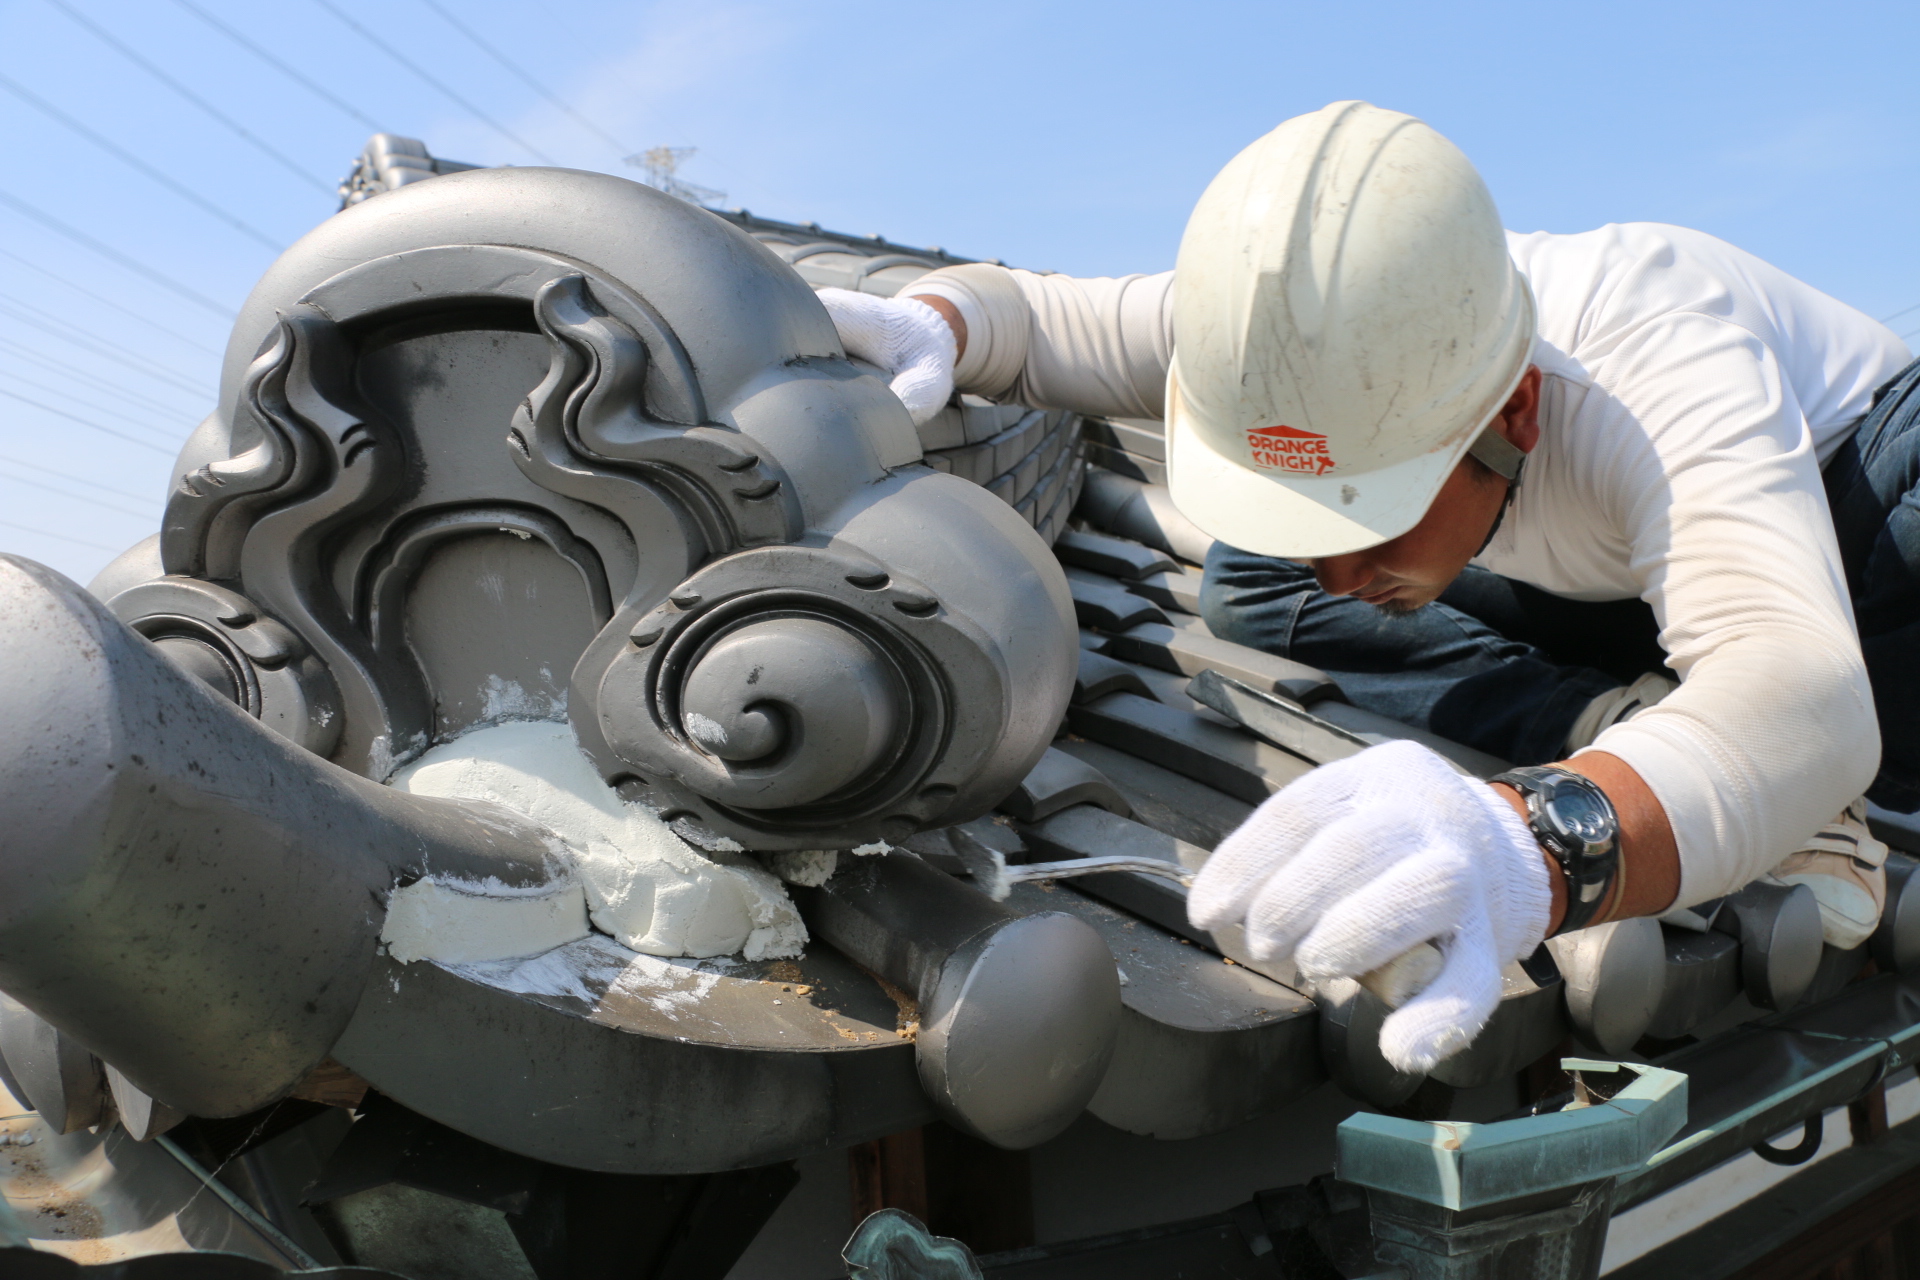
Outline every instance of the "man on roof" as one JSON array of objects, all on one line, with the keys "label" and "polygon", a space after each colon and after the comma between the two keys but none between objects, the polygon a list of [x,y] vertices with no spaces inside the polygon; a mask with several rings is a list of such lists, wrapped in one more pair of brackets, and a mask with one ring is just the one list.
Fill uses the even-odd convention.
[{"label": "man on roof", "polygon": [[1455,146],[1416,118],[1348,101],[1286,122],[1232,160],[1198,201],[1172,273],[1091,280],[966,264],[921,277],[901,300],[822,290],[848,349],[890,370],[909,410],[924,418],[958,390],[1029,405],[1167,422],[1169,486],[1180,511],[1217,541],[1207,561],[1202,611],[1213,633],[1327,670],[1353,702],[1526,766],[1482,783],[1412,742],[1386,744],[1314,771],[1267,801],[1219,847],[1192,890],[1190,912],[1202,928],[1240,923],[1263,958],[1291,957],[1309,978],[1364,975],[1431,940],[1443,958],[1437,977],[1386,1021],[1381,1047],[1396,1066],[1422,1071],[1473,1039],[1499,1000],[1501,968],[1555,933],[1707,903],[1766,874],[1813,888],[1830,945],[1859,946],[1885,903],[1884,848],[1865,828],[1865,799],[1906,812],[1920,800],[1920,369],[1894,334],[1864,315],[1709,235],[1660,224],[1610,225],[1584,234],[1505,234],[1483,181]]}]

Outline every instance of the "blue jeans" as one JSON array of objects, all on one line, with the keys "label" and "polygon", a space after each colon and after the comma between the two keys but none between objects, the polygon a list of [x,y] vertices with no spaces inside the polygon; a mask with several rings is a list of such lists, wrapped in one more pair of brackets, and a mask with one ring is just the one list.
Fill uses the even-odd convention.
[{"label": "blue jeans", "polygon": [[[1354,704],[1521,764],[1559,759],[1574,721],[1593,698],[1665,663],[1651,608],[1642,601],[1572,602],[1470,565],[1436,602],[1409,614],[1390,615],[1353,599],[1321,593],[1306,566],[1216,544],[1208,558],[1200,605],[1207,624],[1219,636],[1326,670]],[[1882,730],[1882,762],[1868,797],[1900,813],[1920,810],[1920,360],[1877,392],[1873,408],[1826,468],[1824,479]]]}]

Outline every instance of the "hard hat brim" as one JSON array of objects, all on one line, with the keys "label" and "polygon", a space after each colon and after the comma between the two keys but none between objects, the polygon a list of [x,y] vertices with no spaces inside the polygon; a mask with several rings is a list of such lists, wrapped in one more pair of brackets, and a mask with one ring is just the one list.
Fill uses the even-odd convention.
[{"label": "hard hat brim", "polygon": [[[1254,471],[1213,449],[1190,422],[1175,380],[1170,377],[1167,392],[1168,473],[1171,497],[1178,510],[1208,535],[1246,552],[1298,560],[1342,555],[1376,546],[1409,531],[1427,513],[1445,480],[1478,435],[1481,423],[1441,449],[1374,470],[1316,476]],[[1504,407],[1511,389],[1496,402]]]}]

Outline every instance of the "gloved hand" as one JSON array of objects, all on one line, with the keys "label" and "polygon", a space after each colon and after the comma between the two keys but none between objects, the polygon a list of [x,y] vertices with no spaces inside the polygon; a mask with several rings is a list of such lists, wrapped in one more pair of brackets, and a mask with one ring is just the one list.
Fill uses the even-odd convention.
[{"label": "gloved hand", "polygon": [[1398,1069],[1422,1073],[1471,1042],[1499,1004],[1502,967],[1533,952],[1547,932],[1551,903],[1549,871],[1534,837],[1512,808],[1485,783],[1459,775],[1439,756],[1422,745],[1397,740],[1316,769],[1265,801],[1212,855],[1191,889],[1188,908],[1194,924],[1206,930],[1244,922],[1249,949],[1260,960],[1292,959],[1308,979],[1357,978],[1431,939],[1445,960],[1433,982],[1384,1021],[1380,1043],[1384,1056]]},{"label": "gloved hand", "polygon": [[953,373],[958,351],[955,334],[945,319],[930,306],[910,298],[890,299],[831,287],[815,291],[829,313],[848,354],[877,366],[892,375],[890,388],[904,402],[916,427],[925,423],[945,405],[954,391]]}]

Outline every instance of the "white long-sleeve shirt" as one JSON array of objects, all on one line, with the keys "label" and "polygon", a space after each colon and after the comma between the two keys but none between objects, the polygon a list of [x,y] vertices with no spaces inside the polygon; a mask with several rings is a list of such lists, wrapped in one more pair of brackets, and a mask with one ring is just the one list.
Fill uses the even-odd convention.
[{"label": "white long-sleeve shirt", "polygon": [[[1640,597],[1653,606],[1680,689],[1595,742],[1633,767],[1659,798],[1675,831],[1682,862],[1681,906],[1730,892],[1765,872],[1867,787],[1878,767],[1879,735],[1819,471],[1869,407],[1873,391],[1908,362],[1907,348],[1883,325],[1707,234],[1656,224],[1615,224],[1577,235],[1509,235],[1510,251],[1535,292],[1540,320],[1534,359],[1544,373],[1540,438],[1501,530],[1475,562],[1563,597],[1594,601]],[[1161,418],[1171,350],[1173,273],[1091,281],[969,265],[924,276],[904,292],[947,296],[968,323],[968,349],[957,374],[962,390],[1034,405],[1124,417]]]}]

